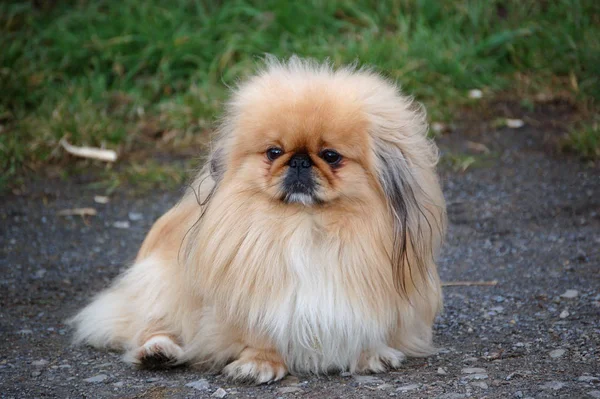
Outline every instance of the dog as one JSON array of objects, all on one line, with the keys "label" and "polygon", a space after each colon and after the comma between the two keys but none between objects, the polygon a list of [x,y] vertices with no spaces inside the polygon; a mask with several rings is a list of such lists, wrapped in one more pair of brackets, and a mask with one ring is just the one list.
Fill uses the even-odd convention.
[{"label": "dog", "polygon": [[174,366],[186,364],[220,372],[233,380],[259,384],[279,380],[289,373],[326,373],[337,371],[376,373],[398,367],[406,356],[425,356],[432,353],[432,323],[443,302],[435,261],[445,234],[446,219],[445,204],[435,168],[438,158],[437,147],[427,136],[425,113],[392,82],[370,69],[351,66],[341,68],[295,57],[282,61],[268,56],[259,72],[235,86],[227,103],[207,162],[176,206],[158,219],[146,237],[132,267],[72,319],[76,342],[124,351],[126,361],[143,366]]}]

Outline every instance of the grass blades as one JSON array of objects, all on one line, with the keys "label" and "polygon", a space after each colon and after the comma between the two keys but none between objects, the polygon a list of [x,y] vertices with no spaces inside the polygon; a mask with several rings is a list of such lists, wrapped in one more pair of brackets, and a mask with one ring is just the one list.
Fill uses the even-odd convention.
[{"label": "grass blades", "polygon": [[585,123],[573,129],[563,141],[562,146],[564,150],[572,152],[579,155],[582,160],[587,160],[592,161],[600,158],[600,117],[597,116],[595,120],[589,123]]},{"label": "grass blades", "polygon": [[540,92],[564,92],[593,109],[600,96],[600,84],[597,69],[600,64],[600,2],[581,0],[532,1],[418,0],[310,0],[302,2],[283,2],[276,0],[143,0],[55,0],[37,8],[32,1],[7,1],[0,3],[0,167],[4,179],[8,180],[24,168],[64,160],[65,154],[56,145],[65,134],[76,145],[106,146],[126,153],[146,138],[147,125],[155,125],[181,146],[210,127],[228,89],[239,77],[251,72],[265,52],[284,57],[294,54],[332,60],[336,65],[353,61],[374,65],[383,73],[399,81],[404,89],[425,104],[433,120],[451,120],[462,105],[469,103],[468,89],[479,88],[489,95],[507,91],[523,96]]}]

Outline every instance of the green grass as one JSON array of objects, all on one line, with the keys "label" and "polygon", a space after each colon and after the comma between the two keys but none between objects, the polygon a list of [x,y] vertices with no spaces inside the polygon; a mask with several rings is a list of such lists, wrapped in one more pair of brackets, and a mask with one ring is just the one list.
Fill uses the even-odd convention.
[{"label": "green grass", "polygon": [[190,172],[196,169],[196,160],[190,160],[183,162],[160,162],[150,159],[150,160],[139,162],[130,162],[117,170],[112,168],[102,170],[99,174],[100,179],[87,187],[101,192],[105,195],[111,195],[119,186],[126,185],[133,194],[146,194],[158,189],[174,189],[182,187],[188,177]]},{"label": "green grass", "polygon": [[477,159],[474,155],[460,154],[451,153],[442,157],[441,163],[446,165],[456,172],[464,172],[470,167],[477,163]]},{"label": "green grass", "polygon": [[168,138],[157,143],[162,146],[185,146],[209,128],[231,83],[252,71],[265,52],[284,57],[294,54],[332,60],[336,65],[354,61],[375,66],[383,73],[395,79],[428,108],[431,120],[450,120],[468,102],[468,89],[479,88],[491,99],[496,93],[509,92],[524,98],[537,93],[567,92],[571,98],[593,110],[600,96],[598,69],[600,62],[600,2],[588,0],[557,0],[553,1],[517,0],[489,1],[467,0],[353,0],[286,2],[275,0],[179,0],[57,1],[51,6],[35,8],[30,1],[0,2],[0,167],[7,182],[24,170],[53,162],[64,162],[68,157],[57,145],[65,134],[73,144],[110,147],[124,153],[147,141],[148,124]]},{"label": "green grass", "polygon": [[584,160],[595,160],[600,159],[600,119],[598,116],[594,122],[584,124],[575,128],[567,135],[562,144],[563,149],[579,155]]}]

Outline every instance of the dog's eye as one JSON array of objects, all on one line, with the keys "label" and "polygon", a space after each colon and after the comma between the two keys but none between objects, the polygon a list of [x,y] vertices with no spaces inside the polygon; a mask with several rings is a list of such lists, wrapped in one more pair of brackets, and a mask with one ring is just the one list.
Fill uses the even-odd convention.
[{"label": "dog's eye", "polygon": [[335,151],[328,149],[321,151],[320,155],[323,160],[329,164],[334,166],[335,165],[339,164],[342,159],[341,155]]},{"label": "dog's eye", "polygon": [[266,154],[267,158],[271,161],[273,161],[283,155],[283,151],[281,148],[275,147],[270,147],[266,152]]}]

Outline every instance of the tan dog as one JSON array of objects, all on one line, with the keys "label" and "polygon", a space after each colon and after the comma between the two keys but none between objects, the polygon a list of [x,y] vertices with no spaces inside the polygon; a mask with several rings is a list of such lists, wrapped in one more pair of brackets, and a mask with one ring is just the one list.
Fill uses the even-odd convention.
[{"label": "tan dog", "polygon": [[179,204],[158,220],[147,236],[134,264],[113,286],[101,294],[72,320],[76,328],[76,339],[98,347],[125,349],[127,361],[147,365],[176,365],[185,363],[220,370],[233,379],[262,383],[283,378],[290,371],[299,373],[347,370],[354,372],[379,372],[399,366],[405,355],[421,356],[431,353],[432,323],[441,303],[441,289],[434,259],[444,236],[445,204],[435,172],[438,151],[427,137],[425,117],[393,84],[370,71],[351,68],[338,69],[293,57],[284,63],[268,58],[264,70],[238,86],[228,104],[211,157]]}]

